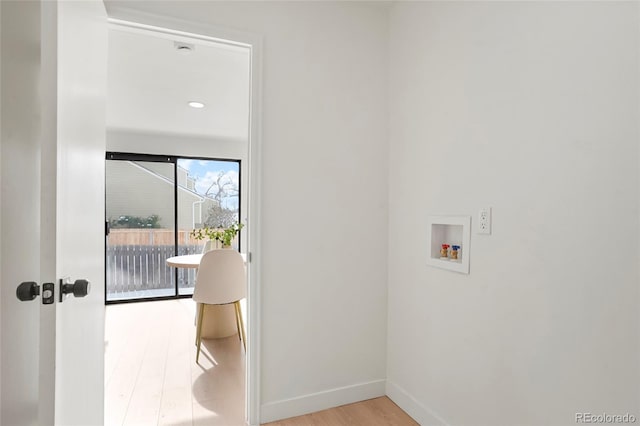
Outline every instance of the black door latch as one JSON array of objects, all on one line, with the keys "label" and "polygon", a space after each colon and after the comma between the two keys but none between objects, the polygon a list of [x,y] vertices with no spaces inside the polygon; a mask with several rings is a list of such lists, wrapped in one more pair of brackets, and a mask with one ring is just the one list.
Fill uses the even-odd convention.
[{"label": "black door latch", "polygon": [[[17,298],[21,301],[30,301],[35,299],[40,293],[40,286],[35,282],[23,282],[17,287],[16,294]],[[49,304],[53,304],[55,300],[54,294],[54,283],[43,283],[42,288],[42,304],[46,305]]]}]

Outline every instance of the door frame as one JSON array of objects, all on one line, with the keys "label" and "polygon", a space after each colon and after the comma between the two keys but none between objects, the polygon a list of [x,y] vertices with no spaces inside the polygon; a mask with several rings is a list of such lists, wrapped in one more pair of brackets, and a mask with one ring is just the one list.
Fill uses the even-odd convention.
[{"label": "door frame", "polygon": [[248,165],[248,211],[247,260],[248,266],[247,311],[247,333],[246,371],[245,380],[246,385],[245,416],[250,425],[259,425],[260,421],[261,333],[260,321],[261,315],[261,238],[262,232],[261,205],[262,123],[262,60],[263,44],[262,35],[230,30],[216,26],[129,10],[120,19],[108,18],[110,24],[167,34],[185,36],[198,39],[246,47],[250,53],[250,89]]}]

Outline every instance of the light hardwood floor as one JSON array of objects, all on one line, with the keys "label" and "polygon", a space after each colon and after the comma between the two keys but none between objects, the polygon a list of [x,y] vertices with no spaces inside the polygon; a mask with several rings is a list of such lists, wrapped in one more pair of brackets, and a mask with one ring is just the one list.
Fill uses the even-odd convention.
[{"label": "light hardwood floor", "polygon": [[[105,425],[190,425],[235,426],[244,425],[245,353],[237,336],[203,341],[204,350],[200,358],[200,365],[195,364],[195,304],[190,298],[170,301],[132,303],[107,306],[105,330]],[[388,426],[418,425],[388,398],[382,397],[267,424],[271,426]]]},{"label": "light hardwood floor", "polygon": [[265,426],[383,426],[414,426],[418,424],[387,397],[382,397],[342,406],[306,415],[283,420],[266,424]]},{"label": "light hardwood floor", "polygon": [[195,303],[190,299],[121,304],[106,306],[105,347],[105,425],[191,425],[234,426],[244,425],[245,352],[237,335],[222,339],[203,340],[203,352],[200,357],[200,365],[195,364],[195,329],[194,325]]}]

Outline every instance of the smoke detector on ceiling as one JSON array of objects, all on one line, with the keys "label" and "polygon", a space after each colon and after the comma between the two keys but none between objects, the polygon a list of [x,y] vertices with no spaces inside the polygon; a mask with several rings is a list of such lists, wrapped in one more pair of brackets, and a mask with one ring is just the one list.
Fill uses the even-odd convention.
[{"label": "smoke detector on ceiling", "polygon": [[195,45],[187,43],[182,42],[174,41],[174,47],[178,53],[183,54],[190,54],[194,49],[195,51]]}]

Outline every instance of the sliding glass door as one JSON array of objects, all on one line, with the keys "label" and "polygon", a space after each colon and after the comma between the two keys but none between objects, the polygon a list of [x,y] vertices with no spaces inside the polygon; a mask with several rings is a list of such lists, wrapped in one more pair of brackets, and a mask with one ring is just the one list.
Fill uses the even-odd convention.
[{"label": "sliding glass door", "polygon": [[[200,253],[204,250],[205,240],[196,240],[189,234],[193,229],[206,227],[213,228],[225,228],[240,220],[240,162],[205,159],[183,158],[177,158],[178,206],[178,255]],[[195,282],[195,269],[178,269],[178,294],[183,295],[192,295]],[[233,247],[239,251],[239,240],[233,241]]]},{"label": "sliding glass door", "polygon": [[[192,269],[177,269],[166,266],[166,259],[176,255],[202,253],[205,241],[192,239],[191,230],[205,226],[225,228],[240,219],[240,162],[236,160],[221,160],[114,153],[108,153],[106,164],[106,290],[105,299],[108,304],[143,299],[160,299],[190,296],[193,292],[196,271]],[[239,249],[237,240],[234,246]]]}]

